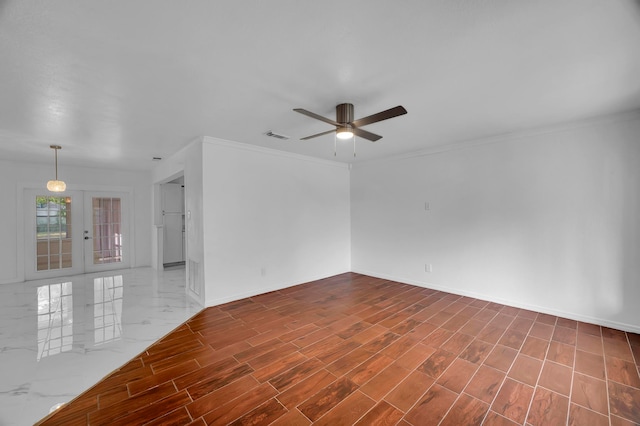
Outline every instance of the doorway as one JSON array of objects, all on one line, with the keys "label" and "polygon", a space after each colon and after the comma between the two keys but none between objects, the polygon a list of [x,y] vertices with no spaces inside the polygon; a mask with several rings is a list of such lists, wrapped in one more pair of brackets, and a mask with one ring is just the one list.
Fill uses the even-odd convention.
[{"label": "doorway", "polygon": [[83,191],[68,191],[58,194],[52,194],[45,190],[26,189],[24,194],[25,230],[25,277],[30,280],[126,268],[130,266],[129,209],[129,194],[121,192]]},{"label": "doorway", "polygon": [[163,267],[184,266],[186,257],[185,224],[185,216],[184,178],[182,177],[161,185],[162,220],[163,228]]}]

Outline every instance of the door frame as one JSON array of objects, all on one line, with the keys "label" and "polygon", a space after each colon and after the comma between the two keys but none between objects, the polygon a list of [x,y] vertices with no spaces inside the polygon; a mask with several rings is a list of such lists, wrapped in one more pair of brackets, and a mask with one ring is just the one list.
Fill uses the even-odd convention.
[{"label": "door frame", "polygon": [[[26,272],[28,259],[26,255],[25,233],[25,219],[28,212],[25,211],[25,190],[31,190],[44,191],[43,194],[47,194],[56,195],[46,190],[46,185],[41,182],[39,183],[18,183],[17,188],[16,201],[16,247],[17,251],[16,262],[16,272],[17,270],[16,282],[21,282],[26,280]],[[122,186],[67,184],[67,191],[82,191],[91,193],[93,192],[126,193],[128,200],[128,211],[123,211],[122,215],[128,217],[128,222],[129,240],[128,245],[129,261],[127,266],[119,264],[121,269],[127,269],[136,266],[135,209],[134,188],[131,186]]]}]

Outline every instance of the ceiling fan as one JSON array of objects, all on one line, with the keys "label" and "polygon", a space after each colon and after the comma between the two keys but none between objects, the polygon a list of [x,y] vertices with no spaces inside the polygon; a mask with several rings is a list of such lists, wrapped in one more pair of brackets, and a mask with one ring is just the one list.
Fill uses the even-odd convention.
[{"label": "ceiling fan", "polygon": [[304,109],[298,108],[293,110],[297,112],[335,126],[337,128],[327,131],[302,138],[300,140],[306,140],[335,132],[338,139],[349,139],[355,135],[368,140],[374,142],[382,138],[382,136],[364,130],[360,127],[370,124],[396,117],[407,113],[406,109],[402,106],[398,106],[360,119],[354,120],[354,108],[353,104],[347,103],[343,103],[336,106],[336,120],[334,121]]}]

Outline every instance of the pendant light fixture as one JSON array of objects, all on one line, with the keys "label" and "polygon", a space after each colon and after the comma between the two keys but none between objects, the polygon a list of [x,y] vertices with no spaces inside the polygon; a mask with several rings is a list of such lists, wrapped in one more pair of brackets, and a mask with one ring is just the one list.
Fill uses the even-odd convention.
[{"label": "pendant light fixture", "polygon": [[64,181],[58,180],[57,154],[57,150],[62,149],[62,147],[58,145],[50,145],[50,148],[55,150],[55,180],[51,180],[47,182],[47,189],[52,192],[64,192],[66,189],[66,185]]}]

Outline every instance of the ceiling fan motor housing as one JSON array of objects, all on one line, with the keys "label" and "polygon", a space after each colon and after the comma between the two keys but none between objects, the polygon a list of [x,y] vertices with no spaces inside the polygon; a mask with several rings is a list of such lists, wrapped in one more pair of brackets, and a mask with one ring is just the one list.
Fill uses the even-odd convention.
[{"label": "ceiling fan motor housing", "polygon": [[349,103],[344,103],[336,106],[336,122],[343,124],[351,124],[354,120],[354,108],[353,104]]}]

